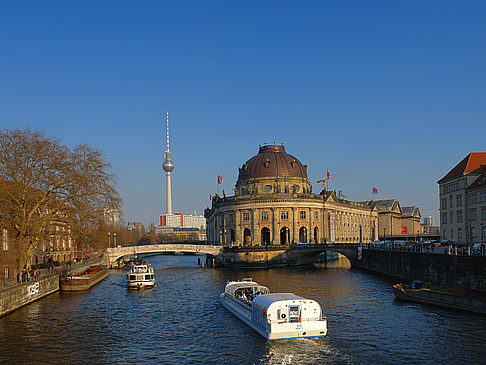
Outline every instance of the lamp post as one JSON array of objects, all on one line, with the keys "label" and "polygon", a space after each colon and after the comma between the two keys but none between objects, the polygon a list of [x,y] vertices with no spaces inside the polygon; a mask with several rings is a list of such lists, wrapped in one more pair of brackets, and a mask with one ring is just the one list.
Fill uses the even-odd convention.
[{"label": "lamp post", "polygon": [[108,232],[109,241],[109,245],[108,245],[110,248],[111,244],[111,232]]},{"label": "lamp post", "polygon": [[386,227],[384,227],[384,242],[386,239]]},{"label": "lamp post", "polygon": [[117,247],[116,238],[116,231],[114,234],[114,247]]},{"label": "lamp post", "polygon": [[361,246],[362,244],[362,225],[359,226],[360,232],[360,241],[359,242]]}]

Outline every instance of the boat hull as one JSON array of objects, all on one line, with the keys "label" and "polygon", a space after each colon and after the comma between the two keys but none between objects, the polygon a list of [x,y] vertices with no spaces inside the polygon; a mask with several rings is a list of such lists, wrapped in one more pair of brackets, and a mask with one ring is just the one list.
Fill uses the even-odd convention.
[{"label": "boat hull", "polygon": [[267,340],[284,340],[302,338],[325,337],[327,334],[327,324],[326,320],[313,322],[291,323],[280,323],[270,324],[265,328],[258,324],[252,321],[250,308],[245,308],[245,305],[241,304],[238,302],[221,294],[221,301],[224,307],[239,319],[258,333]]},{"label": "boat hull", "polygon": [[151,288],[155,287],[155,280],[153,281],[133,281],[127,282],[128,289],[132,289],[139,290],[144,289]]},{"label": "boat hull", "polygon": [[83,291],[88,290],[95,285],[107,277],[108,273],[108,269],[103,267],[87,276],[73,276],[61,279],[60,282],[60,290],[66,292]]},{"label": "boat hull", "polygon": [[456,295],[443,291],[428,289],[412,289],[404,287],[399,284],[393,286],[393,292],[397,300],[409,301],[424,304],[439,306],[458,310],[471,312],[486,315],[486,302],[481,300]]}]

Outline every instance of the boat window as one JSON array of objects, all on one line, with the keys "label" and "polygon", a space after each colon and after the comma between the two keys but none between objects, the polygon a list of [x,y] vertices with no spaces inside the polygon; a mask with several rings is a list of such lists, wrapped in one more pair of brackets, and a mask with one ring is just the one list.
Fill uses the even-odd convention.
[{"label": "boat window", "polygon": [[299,306],[289,306],[289,322],[292,323],[299,322]]},{"label": "boat window", "polygon": [[151,279],[151,275],[149,274],[150,275],[145,275],[145,280],[150,280]]},{"label": "boat window", "polygon": [[129,280],[136,280],[136,275],[130,275]]}]

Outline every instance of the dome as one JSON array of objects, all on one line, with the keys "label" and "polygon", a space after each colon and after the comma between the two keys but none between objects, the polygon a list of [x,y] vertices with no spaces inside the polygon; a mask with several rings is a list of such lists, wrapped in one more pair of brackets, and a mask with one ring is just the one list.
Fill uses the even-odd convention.
[{"label": "dome", "polygon": [[283,145],[270,145],[268,146],[261,146],[257,155],[256,155],[243,164],[239,171],[238,181],[254,178],[277,177],[294,177],[307,179],[307,166],[302,165],[300,161],[290,154],[287,154]]}]

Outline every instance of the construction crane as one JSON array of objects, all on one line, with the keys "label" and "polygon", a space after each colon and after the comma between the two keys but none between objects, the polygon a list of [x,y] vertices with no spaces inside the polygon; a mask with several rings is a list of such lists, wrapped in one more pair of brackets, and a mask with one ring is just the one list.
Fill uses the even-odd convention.
[{"label": "construction crane", "polygon": [[324,191],[326,187],[326,183],[328,179],[329,180],[338,177],[349,174],[353,172],[355,172],[351,170],[343,173],[331,176],[329,176],[329,173],[327,178],[324,174],[322,180],[317,180],[317,183],[322,183],[323,189]]}]

